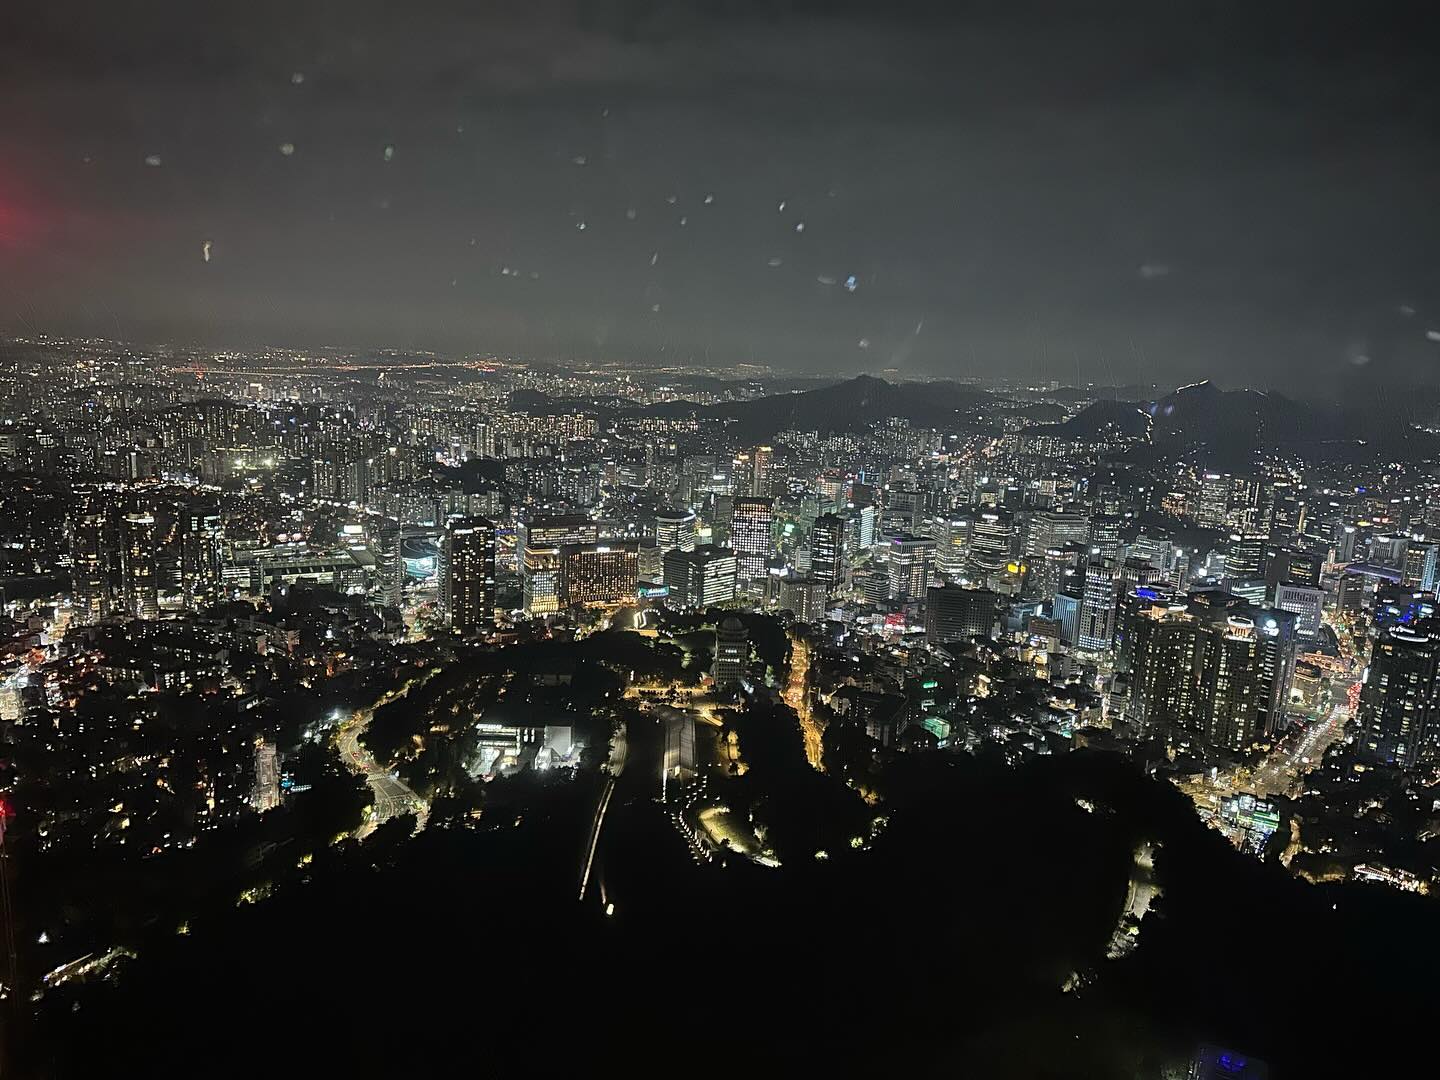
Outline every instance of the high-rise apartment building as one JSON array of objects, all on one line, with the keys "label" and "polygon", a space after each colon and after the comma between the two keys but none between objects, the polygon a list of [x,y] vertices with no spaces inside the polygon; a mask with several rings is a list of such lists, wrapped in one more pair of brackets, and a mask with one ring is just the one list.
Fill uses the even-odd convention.
[{"label": "high-rise apartment building", "polygon": [[442,602],[448,624],[458,633],[469,634],[494,621],[497,592],[495,563],[496,531],[494,523],[484,518],[472,517],[452,520],[444,536]]}]

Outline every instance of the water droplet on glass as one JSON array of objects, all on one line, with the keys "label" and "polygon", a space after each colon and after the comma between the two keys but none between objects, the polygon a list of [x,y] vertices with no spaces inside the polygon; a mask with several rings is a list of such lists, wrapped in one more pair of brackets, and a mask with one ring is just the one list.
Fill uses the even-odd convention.
[{"label": "water droplet on glass", "polygon": [[383,160],[387,162],[393,160],[395,152],[395,146],[388,144],[383,148]]},{"label": "water droplet on glass", "polygon": [[870,346],[870,339],[862,337],[857,344],[860,349],[868,349]]},{"label": "water droplet on glass", "polygon": [[305,76],[303,72],[297,72],[292,73],[290,77],[291,84],[297,86],[302,85],[305,81]]},{"label": "water droplet on glass", "polygon": [[288,157],[293,155],[295,151],[295,145],[290,142],[285,142],[280,144],[278,148],[280,153],[284,156]]},{"label": "water droplet on glass", "polygon": [[588,164],[588,159],[586,155],[580,154],[582,155],[575,155],[571,160],[574,165],[583,167]]},{"label": "water droplet on glass", "polygon": [[844,287],[847,291],[852,293],[855,292],[858,286],[858,281],[856,276],[852,274],[847,276],[844,283]]},{"label": "water droplet on glass", "polygon": [[628,221],[635,221],[637,217],[637,211],[633,208],[627,208],[625,212],[625,216]]},{"label": "water droplet on glass", "polygon": [[587,227],[587,223],[584,221],[579,221],[576,226],[579,231],[585,231]]},{"label": "water droplet on glass", "polygon": [[714,194],[707,193],[703,198],[703,202],[705,205],[709,205],[713,204],[714,200]]},{"label": "water droplet on glass", "polygon": [[653,313],[659,313],[661,310],[661,306],[658,302],[654,304],[652,304],[651,309]]},{"label": "water droplet on glass", "polygon": [[1434,342],[1440,342],[1440,330],[1430,329],[1432,330],[1427,330],[1426,335],[1427,340]]},{"label": "water droplet on glass", "polygon": [[803,233],[805,230],[805,223],[802,221],[796,223],[794,227],[794,231],[798,233]]},{"label": "water droplet on glass", "polygon": [[144,159],[144,164],[148,167],[160,167],[162,164],[162,160],[160,156],[156,154],[146,155]]},{"label": "water droplet on glass", "polygon": [[668,204],[673,205],[677,203],[678,199],[678,195],[670,194],[672,195],[667,195],[666,200]]},{"label": "water droplet on glass", "polygon": [[679,225],[682,227],[686,225],[688,221],[688,217],[682,215],[679,220]]},{"label": "water droplet on glass", "polygon": [[786,207],[787,202],[783,200],[778,203],[777,212],[783,213]]},{"label": "water droplet on glass", "polygon": [[658,262],[658,252],[653,252],[650,258],[650,264],[653,268]]},{"label": "water droplet on glass", "polygon": [[202,241],[202,258],[205,263],[210,263],[212,254],[212,243],[209,239]]},{"label": "water droplet on glass", "polygon": [[772,268],[777,268],[783,265],[783,259],[780,257],[772,257],[767,260],[767,265]]}]

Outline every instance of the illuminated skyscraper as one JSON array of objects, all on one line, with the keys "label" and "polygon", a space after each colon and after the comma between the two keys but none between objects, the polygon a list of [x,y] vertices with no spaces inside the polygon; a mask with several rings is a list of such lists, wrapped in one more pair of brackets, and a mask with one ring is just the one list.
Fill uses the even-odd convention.
[{"label": "illuminated skyscraper", "polygon": [[750,464],[749,493],[754,497],[767,498],[776,494],[772,489],[772,480],[774,468],[774,451],[772,446],[757,446],[751,453]]},{"label": "illuminated skyscraper", "polygon": [[936,571],[947,579],[957,579],[965,575],[968,556],[971,523],[969,517],[946,514],[935,520],[931,532],[936,542]]},{"label": "illuminated skyscraper", "polygon": [[560,550],[563,546],[598,543],[598,526],[584,514],[539,515],[522,525],[523,563],[523,604],[527,613],[534,615],[552,614],[561,607],[561,575]]},{"label": "illuminated skyscraper", "polygon": [[1090,522],[1083,513],[1060,510],[1038,510],[1031,516],[1025,548],[1027,559],[1032,565],[1042,558],[1047,550],[1062,547],[1067,544],[1087,544],[1090,539]]},{"label": "illuminated skyscraper", "polygon": [[957,585],[947,585],[928,589],[925,616],[926,639],[931,642],[940,643],[963,641],[976,636],[989,638],[993,635],[1000,598],[998,594],[989,590],[965,588]]},{"label": "illuminated skyscraper", "polygon": [[376,565],[376,600],[389,607],[399,607],[401,600],[404,566],[401,556],[401,527],[397,520],[382,517],[379,522],[370,527],[370,546]]},{"label": "illuminated skyscraper", "polygon": [[1077,644],[1083,650],[1101,652],[1109,649],[1112,643],[1116,610],[1116,582],[1113,563],[1097,556],[1088,561],[1085,572]]},{"label": "illuminated skyscraper", "polygon": [[711,545],[705,545],[688,552],[677,549],[668,553],[663,560],[664,582],[669,591],[668,605],[679,608],[700,609],[733,601],[736,595],[737,559],[732,550]]},{"label": "illuminated skyscraper", "polygon": [[451,628],[461,634],[472,633],[493,622],[496,602],[496,582],[495,563],[496,531],[493,523],[485,518],[472,517],[454,520],[447,530],[444,541],[444,576],[442,584],[444,609]]},{"label": "illuminated skyscraper", "polygon": [[747,629],[739,619],[729,615],[717,626],[715,644],[714,677],[718,687],[731,687],[739,683],[746,675],[749,657],[749,637]]},{"label": "illuminated skyscraper", "polygon": [[933,572],[936,545],[934,539],[906,535],[892,538],[887,547],[889,555],[888,570],[889,598],[902,603],[914,602],[925,599]]},{"label": "illuminated skyscraper", "polygon": [[734,501],[731,522],[731,543],[737,557],[737,573],[741,580],[760,579],[766,574],[766,565],[773,554],[772,533],[774,517],[772,499],[758,497],[737,497]]},{"label": "illuminated skyscraper", "polygon": [[811,555],[810,572],[813,579],[823,585],[827,592],[833,595],[844,587],[847,567],[845,552],[845,521],[836,514],[824,514],[816,519],[810,533],[810,551]]},{"label": "illuminated skyscraper", "polygon": [[986,509],[977,514],[972,523],[969,555],[970,565],[977,575],[987,575],[1000,571],[1010,560],[1014,543],[1015,525],[1013,518],[1007,511],[996,509]]},{"label": "illuminated skyscraper", "polygon": [[615,604],[636,598],[639,564],[638,543],[631,541],[564,546],[561,551],[562,606]]},{"label": "illuminated skyscraper", "polygon": [[108,616],[113,608],[113,593],[110,573],[113,553],[113,528],[112,509],[102,493],[90,492],[81,496],[79,504],[67,523],[72,573],[72,592],[76,622],[93,623]]},{"label": "illuminated skyscraper", "polygon": [[155,619],[158,615],[157,554],[156,545],[156,518],[150,513],[138,512],[125,515],[122,524],[122,540],[120,565],[123,605],[126,614],[140,619]]},{"label": "illuminated skyscraper", "polygon": [[672,508],[659,511],[655,514],[656,530],[656,543],[661,557],[671,550],[678,549],[686,551],[694,550],[696,543],[696,516],[693,510]]},{"label": "illuminated skyscraper", "polygon": [[1371,762],[1410,769],[1434,757],[1435,743],[1440,730],[1437,714],[1440,703],[1440,650],[1434,626],[1423,625],[1412,628],[1394,627],[1385,631],[1375,643],[1360,695],[1357,746],[1362,757]]}]

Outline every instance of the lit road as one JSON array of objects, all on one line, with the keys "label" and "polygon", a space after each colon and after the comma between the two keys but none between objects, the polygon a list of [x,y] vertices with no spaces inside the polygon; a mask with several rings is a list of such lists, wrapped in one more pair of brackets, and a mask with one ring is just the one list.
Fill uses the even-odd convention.
[{"label": "lit road", "polygon": [[1320,764],[1329,748],[1342,737],[1349,710],[1346,705],[1336,705],[1325,720],[1311,725],[1298,738],[1288,739],[1275,749],[1251,775],[1245,789],[1258,796],[1294,795],[1305,775]]},{"label": "lit road", "polygon": [[336,734],[336,746],[341,759],[351,771],[364,776],[372,791],[372,812],[356,834],[361,840],[382,823],[390,818],[412,813],[417,816],[417,831],[424,828],[428,815],[429,805],[404,783],[380,766],[359,740],[369,724],[376,709],[406,694],[412,684],[408,683],[402,688],[386,695],[372,707],[355,711],[340,726]]},{"label": "lit road", "polygon": [[803,736],[807,760],[817,770],[821,769],[823,756],[823,725],[815,719],[807,691],[811,657],[809,643],[798,637],[792,637],[788,680],[782,694],[782,699],[796,714],[799,719]]},{"label": "lit road", "polygon": [[625,726],[623,721],[617,729],[611,748],[606,768],[607,776],[598,800],[585,845],[580,874],[579,899],[584,900],[594,867],[596,855],[606,815],[614,793],[617,779],[624,770],[628,749]]}]

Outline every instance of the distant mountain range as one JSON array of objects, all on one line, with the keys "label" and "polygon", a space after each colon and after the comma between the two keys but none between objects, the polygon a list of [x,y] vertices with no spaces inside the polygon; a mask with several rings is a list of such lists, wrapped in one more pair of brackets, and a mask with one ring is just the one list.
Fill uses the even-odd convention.
[{"label": "distant mountain range", "polygon": [[1283,447],[1312,450],[1362,440],[1406,456],[1431,452],[1433,439],[1411,429],[1410,422],[1434,411],[1434,405],[1423,394],[1408,402],[1379,409],[1351,401],[1339,406],[1297,401],[1280,394],[1246,389],[1222,390],[1208,380],[1182,387],[1152,401],[1130,402],[1102,400],[1094,402],[1064,423],[1031,427],[1029,433],[1052,433],[1060,438],[1104,440],[1119,438],[1142,439],[1162,451],[1199,448],[1215,463],[1230,465],[1260,447]]},{"label": "distant mountain range", "polygon": [[903,417],[920,426],[942,426],[973,415],[993,398],[988,392],[955,382],[893,383],[871,376],[863,375],[840,383],[811,390],[706,406],[687,402],[674,402],[633,410],[632,414],[663,417],[694,417],[730,421],[729,429],[744,441],[769,439],[779,431],[790,429],[829,432],[862,430],[877,420],[894,416]]},{"label": "distant mountain range", "polygon": [[[1225,390],[1205,380],[1149,400],[1095,400],[1065,422],[1033,425],[1025,430],[1070,439],[1143,440],[1162,452],[1198,447],[1217,460],[1243,459],[1258,447],[1319,448],[1363,439],[1409,453],[1428,452],[1432,440],[1411,430],[1410,422],[1435,416],[1435,395],[1419,392],[1402,400],[1362,401],[1353,395],[1343,406],[1301,402],[1277,393],[1243,389]],[[962,423],[992,424],[1003,397],[967,384],[948,381],[892,383],[878,377],[862,375],[830,386],[716,404],[679,401],[636,407],[621,400],[591,401],[551,398],[533,391],[517,391],[512,404],[519,409],[596,409],[607,417],[695,418],[721,421],[741,442],[764,442],[786,428],[824,433],[862,430],[881,418],[902,417],[919,426],[944,427]],[[1054,405],[1033,402],[1014,411],[1033,420],[1050,420],[1059,414]]]},{"label": "distant mountain range", "polygon": [[617,399],[597,400],[551,397],[534,390],[518,390],[511,395],[511,407],[535,412],[572,410],[593,412],[608,417],[696,418],[721,421],[742,441],[765,441],[785,429],[811,430],[823,433],[863,430],[877,420],[897,415],[918,425],[940,427],[954,424],[957,419],[971,418],[995,400],[990,393],[968,385],[947,381],[891,383],[873,376],[863,375],[842,382],[805,390],[706,405],[685,400],[633,407]]}]

